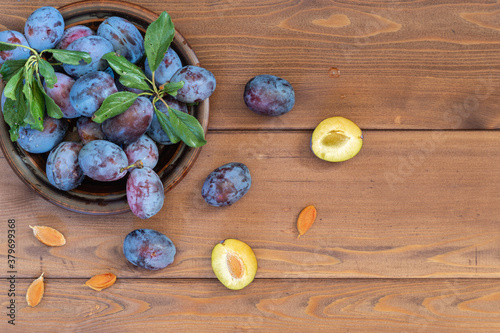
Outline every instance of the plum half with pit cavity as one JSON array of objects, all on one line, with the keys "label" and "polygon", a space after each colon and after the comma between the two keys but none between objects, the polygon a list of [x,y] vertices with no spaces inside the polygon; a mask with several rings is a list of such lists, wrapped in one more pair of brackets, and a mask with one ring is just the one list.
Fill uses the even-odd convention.
[{"label": "plum half with pit cavity", "polygon": [[321,159],[332,162],[339,162],[347,160],[355,156],[360,150],[363,144],[363,137],[361,129],[352,121],[343,117],[332,117],[322,121],[313,132],[311,140],[311,148],[314,154]]}]

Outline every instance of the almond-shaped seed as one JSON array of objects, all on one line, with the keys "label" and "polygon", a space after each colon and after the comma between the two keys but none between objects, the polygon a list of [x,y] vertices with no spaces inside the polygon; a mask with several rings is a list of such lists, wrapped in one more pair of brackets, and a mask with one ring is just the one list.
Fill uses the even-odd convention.
[{"label": "almond-shaped seed", "polygon": [[33,281],[28,288],[26,295],[26,300],[28,305],[32,307],[33,307],[39,304],[43,297],[44,291],[44,279],[43,277],[44,273],[42,273],[40,277]]},{"label": "almond-shaped seed", "polygon": [[309,205],[302,210],[297,220],[297,228],[299,232],[298,238],[299,237],[305,234],[311,227],[313,224],[316,218],[317,213],[316,209],[313,205]]},{"label": "almond-shaped seed", "polygon": [[50,227],[42,226],[30,226],[33,230],[34,235],[39,241],[48,246],[63,246],[66,242],[65,237],[57,230]]},{"label": "almond-shaped seed", "polygon": [[117,276],[112,273],[105,273],[103,274],[95,275],[84,284],[97,291],[101,291],[101,290],[109,287],[115,283]]}]

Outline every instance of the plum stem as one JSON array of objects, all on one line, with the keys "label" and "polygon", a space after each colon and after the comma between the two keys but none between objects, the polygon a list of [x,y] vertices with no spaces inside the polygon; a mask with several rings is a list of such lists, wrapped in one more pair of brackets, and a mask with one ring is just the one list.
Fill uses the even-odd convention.
[{"label": "plum stem", "polygon": [[126,170],[128,170],[132,168],[138,168],[140,169],[144,167],[143,161],[139,160],[134,163],[126,167],[124,167],[120,169],[120,173],[121,173]]},{"label": "plum stem", "polygon": [[20,44],[16,44],[5,42],[2,43],[5,44],[16,47],[22,47],[28,49],[35,54],[38,54],[38,52],[32,48],[31,47]]},{"label": "plum stem", "polygon": [[167,103],[164,99],[160,97],[159,100],[163,102],[162,103],[167,107],[167,111],[169,109],[169,105]]}]

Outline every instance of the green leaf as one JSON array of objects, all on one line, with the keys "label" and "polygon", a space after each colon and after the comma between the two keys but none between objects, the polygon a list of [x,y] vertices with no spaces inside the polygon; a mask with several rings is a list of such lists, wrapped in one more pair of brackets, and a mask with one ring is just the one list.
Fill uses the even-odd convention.
[{"label": "green leaf", "polygon": [[7,97],[3,108],[4,112],[3,114],[5,122],[10,126],[10,136],[12,142],[17,141],[19,134],[19,127],[27,125],[24,121],[27,111],[26,100],[25,102],[24,94],[20,88],[17,92],[17,97],[15,101]]},{"label": "green leaf", "polygon": [[121,84],[127,87],[132,88],[139,89],[143,91],[152,91],[151,86],[144,80],[142,78],[132,74],[133,75],[120,76],[119,81]]},{"label": "green leaf", "polygon": [[154,106],[155,113],[163,130],[167,135],[172,143],[177,143],[181,141],[181,140],[175,133],[175,131],[167,115],[162,112],[158,110],[156,106]]},{"label": "green leaf", "polygon": [[20,124],[24,118],[23,114],[21,119],[20,114],[17,110],[17,100],[13,100],[9,98],[7,98],[4,103],[3,108],[3,116],[5,121],[10,127],[10,133],[11,141],[17,141],[19,134],[19,130]]},{"label": "green leaf", "polygon": [[169,107],[169,118],[171,123],[175,130],[176,135],[180,137],[184,143],[191,147],[200,147],[206,144],[203,128],[196,118],[188,114]]},{"label": "green leaf", "polygon": [[111,118],[120,114],[126,111],[135,101],[138,97],[138,95],[134,93],[130,92],[117,92],[107,97],[103,102],[100,108],[96,111],[92,117],[93,122],[101,123],[107,119]]},{"label": "green leaf", "polygon": [[43,94],[44,99],[47,113],[47,115],[53,118],[59,119],[63,117],[64,115],[60,108],[50,96],[46,93],[41,84],[39,81],[36,81],[40,90]]},{"label": "green leaf", "polygon": [[32,85],[35,78],[34,77],[35,66],[31,66],[29,67],[25,67],[24,70],[24,80],[22,90],[28,104],[29,105],[33,97]]},{"label": "green leaf", "polygon": [[105,54],[102,58],[108,61],[108,63],[113,70],[120,76],[119,80],[121,84],[125,86],[130,88],[134,88],[146,91],[151,91],[151,87],[148,83],[148,79],[141,69],[137,66],[133,64],[124,57],[119,55],[114,52],[110,52]]},{"label": "green leaf", "polygon": [[19,69],[23,68],[27,61],[27,59],[22,59],[20,60],[6,60],[0,67],[0,74],[5,81],[8,82],[12,77]]},{"label": "green leaf", "polygon": [[164,84],[161,91],[166,93],[174,97],[177,95],[178,90],[182,88],[184,84],[184,81],[180,81],[178,82],[171,82]]},{"label": "green leaf", "polygon": [[13,99],[11,100],[16,100],[16,92],[20,87],[20,82],[21,84],[24,77],[24,67],[21,67],[12,77],[7,83],[4,89],[4,95],[8,98]]},{"label": "green leaf", "polygon": [[28,67],[24,67],[24,81],[22,90],[25,96],[29,106],[29,104],[33,96],[33,93],[31,88],[34,80],[34,72],[35,68],[32,66]]},{"label": "green leaf", "polygon": [[57,78],[54,70],[51,64],[45,60],[44,59],[40,59],[39,64],[39,70],[40,74],[44,77],[46,86],[49,88],[53,88],[55,83],[57,83]]},{"label": "green leaf", "polygon": [[148,59],[150,69],[152,73],[157,69],[169,47],[175,35],[175,29],[170,17],[166,12],[162,12],[158,18],[158,19],[151,23],[147,29],[144,40],[145,52]]},{"label": "green leaf", "polygon": [[19,128],[18,126],[16,127],[11,127],[9,130],[10,138],[12,142],[14,142],[18,140],[19,136]]},{"label": "green leaf", "polygon": [[143,78],[146,80],[147,78],[143,71],[137,66],[129,61],[124,57],[114,52],[109,52],[104,54],[102,58],[108,61],[108,63],[113,70],[121,76],[132,74],[134,74]]},{"label": "green leaf", "polygon": [[43,52],[48,52],[52,53],[53,57],[59,61],[65,64],[74,65],[79,65],[82,61],[88,65],[92,60],[91,56],[87,52],[77,51],[70,51],[62,49],[48,49]]},{"label": "green leaf", "polygon": [[4,42],[0,42],[0,51],[9,51],[14,49],[20,46],[18,45]]},{"label": "green leaf", "polygon": [[26,98],[29,108],[24,121],[29,124],[31,128],[36,130],[43,131],[43,121],[45,110],[45,103],[44,94],[39,86],[37,81],[34,80],[33,75],[27,77],[26,82],[23,88],[23,92]]}]

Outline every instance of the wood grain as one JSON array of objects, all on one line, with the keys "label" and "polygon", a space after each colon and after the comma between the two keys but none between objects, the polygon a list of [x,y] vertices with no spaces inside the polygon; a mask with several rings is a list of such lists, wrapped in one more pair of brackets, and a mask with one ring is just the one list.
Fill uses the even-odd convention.
[{"label": "wood grain", "polygon": [[[227,290],[215,279],[152,280],[120,279],[111,287],[100,292],[96,292],[82,285],[86,281],[79,279],[52,279],[47,277],[45,281],[45,295],[41,303],[35,308],[30,308],[25,304],[24,295],[30,280],[18,280],[17,311],[16,327],[12,327],[4,320],[0,321],[0,329],[16,332],[121,332],[144,331],[249,332],[396,332],[400,333],[443,332],[457,333],[482,332],[498,332],[500,328],[500,285],[497,280],[440,279],[422,280],[324,279],[304,280],[256,280],[246,288],[238,292]],[[0,304],[5,307],[8,301],[5,294],[0,293]]]},{"label": "wood grain", "polygon": [[[16,218],[18,225],[17,236],[19,247],[19,276],[28,277],[43,269],[55,277],[86,277],[104,269],[119,270],[123,277],[213,277],[210,265],[210,252],[215,243],[226,238],[239,238],[253,246],[259,260],[258,278],[356,277],[500,277],[500,259],[498,255],[500,212],[500,174],[496,172],[500,159],[500,133],[495,131],[469,132],[365,131],[365,145],[355,158],[344,163],[334,164],[317,159],[309,150],[310,132],[224,132],[210,132],[198,161],[185,179],[167,195],[162,212],[147,221],[142,221],[130,213],[98,218],[74,213],[55,207],[34,195],[8,169],[5,160],[0,159],[0,168],[11,174],[3,178],[0,199],[3,219]],[[141,226],[165,232],[178,248],[175,262],[166,271],[147,272],[134,268],[124,260],[121,245],[126,234]],[[217,208],[206,205],[200,194],[204,179],[216,167],[231,161],[246,163],[252,174],[252,187],[246,196],[231,207]],[[51,225],[67,237],[67,244],[59,248],[47,248],[33,238],[29,225]],[[298,240],[295,222],[300,210],[311,203],[318,209],[317,223]],[[0,246],[0,252],[5,259],[6,249]]]},{"label": "wood grain", "polygon": [[[132,1],[158,13],[169,11],[177,28],[187,39],[203,65],[215,74],[218,87],[210,99],[209,139],[197,162],[185,179],[166,196],[165,206],[158,215],[144,222],[130,213],[104,217],[82,215],[58,208],[32,193],[15,175],[0,152],[0,220],[16,219],[16,326],[8,325],[4,309],[0,332],[133,332],[137,331],[238,332],[500,332],[500,175],[498,171],[500,157],[500,61],[500,2],[492,0],[392,1],[266,0],[245,1],[137,0]],[[310,133],[321,120],[333,116],[344,116],[356,122],[365,132],[364,148],[354,159],[336,165],[314,158],[309,148]],[[215,243],[226,238],[239,238],[254,247],[259,267],[255,281],[239,292],[229,291],[216,280],[210,266],[210,252]],[[284,116],[271,118],[255,115],[245,107],[242,96],[245,83],[256,74],[278,74],[292,83],[297,97],[293,110]],[[126,262],[121,247],[125,234],[137,228],[152,228],[169,235],[178,249],[173,265],[158,272],[143,271]],[[232,160],[248,164],[254,181],[248,194],[233,206],[220,209],[208,206],[199,195],[204,179],[213,169]],[[22,31],[27,16],[39,6],[61,7],[72,0],[5,0],[0,3],[0,28]],[[48,248],[35,239],[28,225],[49,225],[65,234],[68,243],[60,248]],[[28,308],[24,299],[27,286],[44,271],[47,291],[40,306]],[[298,240],[295,222],[300,209],[313,203],[318,210],[317,222]],[[109,271],[118,275],[117,283],[99,293],[81,285],[91,276]],[[6,310],[10,275],[3,264],[0,274],[0,305]],[[0,261],[7,263],[7,226],[0,227]]]},{"label": "wood grain", "polygon": [[[190,0],[163,3],[159,1],[133,1],[156,12],[169,11],[176,26],[188,40],[198,56],[202,65],[213,72],[217,80],[217,89],[211,99],[210,129],[311,129],[327,117],[339,115],[352,119],[364,129],[494,129],[500,127],[500,118],[496,108],[500,101],[500,51],[498,42],[500,5],[492,1],[479,1],[406,2],[392,1],[384,3],[359,1],[342,2],[320,1],[272,1],[262,0],[249,2],[227,1],[197,1],[194,9]],[[242,97],[244,86],[249,79],[258,74],[274,74],[290,81],[296,92],[296,104],[293,110],[285,116],[271,119],[256,115],[246,108]],[[4,29],[22,30],[25,20],[31,11],[42,5],[61,6],[70,2],[57,0],[52,2],[32,1],[28,4],[10,1],[2,5],[1,21]],[[331,78],[330,68],[336,68],[341,72],[339,78]]]}]

